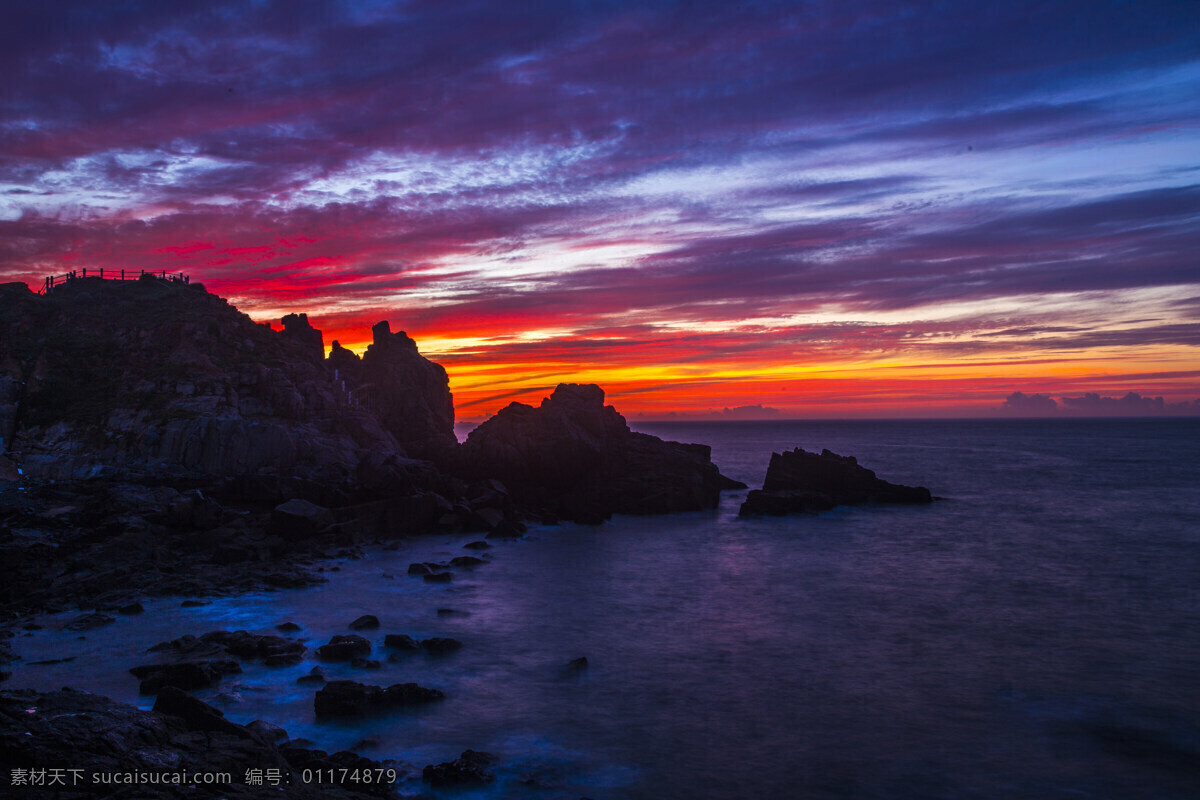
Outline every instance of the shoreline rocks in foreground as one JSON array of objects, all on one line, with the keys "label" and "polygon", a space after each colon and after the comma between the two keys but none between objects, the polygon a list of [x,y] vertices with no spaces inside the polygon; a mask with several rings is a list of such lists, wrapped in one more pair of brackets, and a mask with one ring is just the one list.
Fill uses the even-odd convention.
[{"label": "shoreline rocks in foreground", "polygon": [[[173,687],[164,687],[150,712],[94,694],[71,689],[43,693],[30,690],[0,691],[0,763],[7,788],[23,797],[112,796],[147,798],[253,798],[266,796],[297,799],[395,797],[393,782],[385,779],[410,771],[395,764],[371,760],[350,752],[329,753],[288,743],[286,732],[271,724],[255,722],[243,726],[225,718],[221,711]],[[369,772],[373,781],[332,781],[320,779],[331,774],[356,774]],[[222,775],[215,783],[193,780],[182,786],[171,783],[182,775]],[[31,783],[30,770],[41,771],[41,785]],[[48,785],[46,776],[53,771],[62,785]],[[116,775],[122,782],[103,783]]]},{"label": "shoreline rocks in foreground", "polygon": [[739,511],[739,517],[766,515],[779,516],[796,513],[813,513],[844,505],[893,504],[922,504],[932,502],[933,498],[928,488],[894,484],[878,478],[874,472],[860,465],[854,456],[841,456],[826,449],[819,454],[798,448],[784,453],[773,453],[762,490],[751,490]]}]

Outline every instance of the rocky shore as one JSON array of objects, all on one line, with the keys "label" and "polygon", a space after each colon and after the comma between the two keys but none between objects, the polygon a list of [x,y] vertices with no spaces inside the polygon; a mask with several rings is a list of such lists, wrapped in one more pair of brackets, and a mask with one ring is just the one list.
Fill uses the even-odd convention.
[{"label": "rocky shore", "polygon": [[[721,476],[704,445],[674,443],[633,432],[596,386],[562,385],[537,408],[513,403],[459,445],[453,433],[453,403],[444,369],[421,356],[413,340],[382,322],[372,328],[373,342],[361,358],[335,343],[326,357],[322,335],[303,314],[286,316],[278,328],[256,323],[199,285],[147,278],[130,283],[76,278],[44,296],[20,284],[0,285],[0,553],[7,570],[0,592],[0,681],[25,666],[11,642],[36,613],[67,612],[81,633],[105,627],[121,615],[143,614],[143,599],[169,595],[193,598],[313,585],[328,559],[356,555],[365,546],[435,532],[518,538],[530,522],[601,522],[614,513],[650,514],[714,508],[722,490],[740,485]],[[268,722],[240,727],[189,694],[240,671],[242,661],[294,665],[306,649],[283,636],[212,630],[163,643],[131,670],[144,695],[157,695],[154,711],[143,711],[78,691],[0,693],[4,769],[78,767],[82,758],[93,772],[233,771],[236,785],[195,787],[187,796],[263,796],[236,769],[248,763],[291,779],[270,787],[273,797],[389,796],[386,786],[315,787],[296,777],[305,770],[384,768],[350,753],[329,754],[286,743],[285,734]],[[440,699],[440,690],[410,684],[382,685],[325,679],[314,669],[315,712],[323,716],[351,716]],[[423,768],[434,787],[487,781],[493,757],[470,750],[457,759]],[[412,566],[424,580],[437,583],[485,562],[474,555]],[[376,662],[349,633],[316,649],[319,659],[358,659],[366,671]],[[181,797],[179,788],[93,786],[78,789],[79,796]],[[456,640],[436,638],[410,644],[432,654],[452,651]],[[388,648],[403,652],[408,637],[395,633]]]}]

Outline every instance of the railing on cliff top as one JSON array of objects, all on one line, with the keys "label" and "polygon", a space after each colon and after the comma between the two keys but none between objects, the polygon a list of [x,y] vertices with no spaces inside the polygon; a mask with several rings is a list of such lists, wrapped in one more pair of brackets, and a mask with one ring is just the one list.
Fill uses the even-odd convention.
[{"label": "railing on cliff top", "polygon": [[[132,270],[106,270],[102,268],[98,270],[93,269],[90,277],[108,280],[138,280],[145,276],[149,276],[169,282],[190,283],[190,276],[183,273],[168,273],[164,270],[158,272],[142,270],[136,273]],[[72,271],[60,276],[46,276],[43,286],[39,289],[38,293],[43,295],[52,292],[59,287],[74,280],[88,278],[88,270],[85,268],[78,271]]]}]

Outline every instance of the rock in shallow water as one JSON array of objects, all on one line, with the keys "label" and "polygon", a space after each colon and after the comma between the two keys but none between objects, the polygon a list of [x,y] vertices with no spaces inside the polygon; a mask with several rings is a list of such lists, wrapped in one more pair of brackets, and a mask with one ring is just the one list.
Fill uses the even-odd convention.
[{"label": "rock in shallow water", "polygon": [[329,681],[314,697],[314,708],[317,716],[361,716],[388,709],[422,704],[444,699],[445,695],[440,690],[422,687],[414,683],[396,684],[386,688],[362,684],[347,680]]},{"label": "rock in shallow water", "polygon": [[316,651],[319,658],[326,661],[348,661],[358,657],[365,657],[371,653],[371,643],[361,636],[353,635],[334,635],[329,643],[320,647]]},{"label": "rock in shallow water", "polygon": [[497,761],[495,756],[487,752],[467,750],[456,761],[426,766],[422,774],[423,779],[435,787],[485,785],[495,781],[495,775],[487,768]]}]

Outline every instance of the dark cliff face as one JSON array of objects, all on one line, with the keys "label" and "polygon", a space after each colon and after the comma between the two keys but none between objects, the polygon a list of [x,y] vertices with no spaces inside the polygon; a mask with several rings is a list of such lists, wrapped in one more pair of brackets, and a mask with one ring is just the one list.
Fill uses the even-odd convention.
[{"label": "dark cliff face", "polygon": [[595,385],[562,384],[537,408],[514,402],[472,432],[458,454],[458,470],[467,477],[500,479],[523,502],[540,507],[559,517],[594,523],[614,513],[644,514],[676,512],[716,507],[721,489],[729,486],[712,463],[708,446],[675,443],[631,431],[623,417],[612,407],[604,405],[604,391]]},{"label": "dark cliff face", "polygon": [[[384,423],[390,410],[375,412],[354,403],[322,356],[320,331],[313,329],[304,315],[288,315],[283,332],[258,324],[200,286],[152,280],[122,282],[85,279],[67,283],[48,296],[33,295],[21,284],[0,288],[0,447],[34,480],[108,477],[162,479],[276,474],[341,483],[357,481],[365,470],[401,460],[408,453]],[[405,431],[412,440],[452,436],[453,412],[442,369],[417,355],[413,346],[410,356],[376,360],[405,367],[381,370],[380,381],[421,369],[441,375],[441,381],[410,382],[385,397],[429,392],[404,402],[450,410],[448,418],[417,417]]]}]

